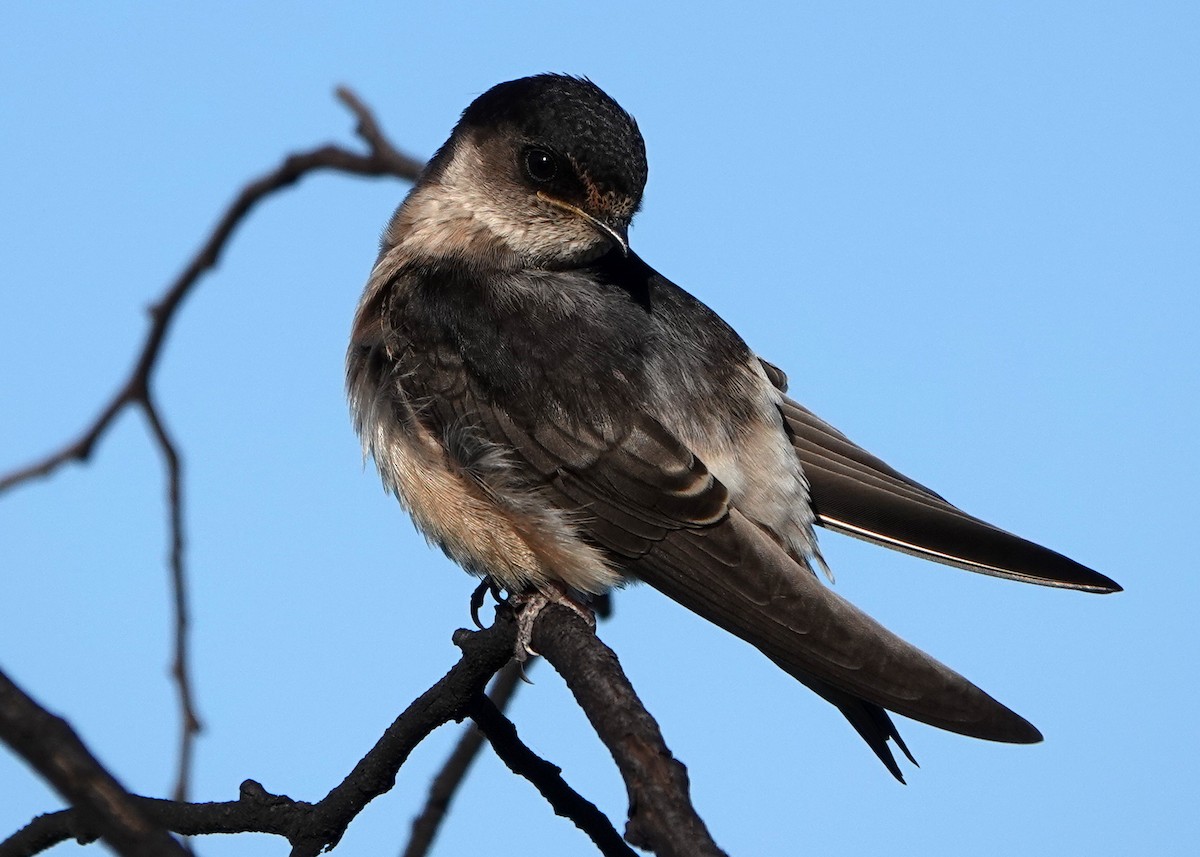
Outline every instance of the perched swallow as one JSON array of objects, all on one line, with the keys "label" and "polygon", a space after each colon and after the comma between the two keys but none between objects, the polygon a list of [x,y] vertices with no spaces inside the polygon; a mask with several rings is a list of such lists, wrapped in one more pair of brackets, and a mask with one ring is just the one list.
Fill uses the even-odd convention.
[{"label": "perched swallow", "polygon": [[886,709],[950,731],[994,741],[1029,743],[1042,739],[1035,727],[953,671],[891,633],[826,587],[812,570],[821,565],[814,524],[950,565],[1016,580],[1094,592],[1119,591],[1114,580],[972,516],[870,454],[786,395],[785,374],[762,359],[711,309],[652,269],[630,249],[626,234],[648,178],[644,141],[633,118],[589,80],[546,74],[499,84],[473,101],[391,220],[356,314],[347,361],[347,382],[355,426],[382,476],[426,536],[469,572],[489,577],[511,593],[597,592],[640,580],[741,638],[842,711],[895,777],[903,780],[888,739],[912,760]]}]

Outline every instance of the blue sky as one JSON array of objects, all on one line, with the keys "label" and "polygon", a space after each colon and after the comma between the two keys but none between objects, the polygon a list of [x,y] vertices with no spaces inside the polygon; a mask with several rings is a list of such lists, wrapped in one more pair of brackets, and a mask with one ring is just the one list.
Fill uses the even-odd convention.
[{"label": "blue sky", "polygon": [[[751,11],[613,2],[602,4],[203,4],[6,4],[0,11],[0,151],[7,166],[0,195],[0,471],[73,437],[123,378],[145,328],[145,309],[184,264],[239,187],[292,152],[332,139],[353,145],[352,122],[330,94],[339,82],[355,87],[404,149],[430,155],[470,99],[498,81],[548,69],[589,75],[637,116],[647,142],[651,180],[631,241],[645,259],[723,314],[761,354],[789,371],[793,394],[869,449],[974,513],[1075,557],[1121,581],[1128,592],[1100,598],[972,576],[825,533],[822,544],[841,593],[1035,722],[1048,740],[1032,748],[987,744],[899,721],[922,767],[897,786],[835,711],[739,642],[643,588],[619,595],[615,620],[601,628],[691,775],[696,806],[730,854],[855,853],[1185,854],[1197,839],[1194,726],[1200,646],[1192,611],[1200,598],[1195,556],[1200,286],[1200,10],[1187,3],[761,4]],[[403,184],[319,175],[272,199],[252,216],[182,312],[157,379],[157,395],[186,455],[196,683],[206,731],[197,747],[196,797],[231,800],[245,777],[300,799],[317,799],[338,782],[397,712],[449,668],[473,581],[426,545],[359,457],[342,394],[342,359],[351,313]],[[176,718],[170,682],[163,489],[159,460],[138,418],[124,417],[90,463],[0,497],[0,665],[47,706],[65,715],[129,788],[162,795],[172,779]],[[584,838],[487,753],[462,792],[436,854],[591,854]],[[540,665],[512,710],[522,736],[621,825],[626,802],[618,774],[556,675]],[[367,808],[336,853],[396,854],[431,775],[457,734],[445,727],[413,755],[393,792]],[[0,835],[58,803],[18,759],[0,749]],[[239,836],[197,842],[203,855],[284,854],[283,840]]]}]

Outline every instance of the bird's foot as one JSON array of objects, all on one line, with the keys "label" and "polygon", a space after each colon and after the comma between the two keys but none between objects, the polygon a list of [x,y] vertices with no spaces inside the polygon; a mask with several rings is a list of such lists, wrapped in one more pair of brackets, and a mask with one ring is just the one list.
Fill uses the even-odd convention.
[{"label": "bird's foot", "polygon": [[503,601],[499,587],[491,575],[485,575],[470,597],[470,615],[477,628],[483,631],[484,627],[479,618],[479,611],[482,607],[489,591],[498,604]]},{"label": "bird's foot", "polygon": [[558,604],[571,610],[581,617],[591,628],[595,628],[596,624],[595,614],[589,606],[571,593],[568,589],[560,584],[553,583],[548,591],[538,590],[513,596],[510,600],[517,620],[518,630],[514,656],[519,662],[524,663],[528,658],[539,654],[532,646],[532,636],[534,623],[540,614],[548,605]]}]

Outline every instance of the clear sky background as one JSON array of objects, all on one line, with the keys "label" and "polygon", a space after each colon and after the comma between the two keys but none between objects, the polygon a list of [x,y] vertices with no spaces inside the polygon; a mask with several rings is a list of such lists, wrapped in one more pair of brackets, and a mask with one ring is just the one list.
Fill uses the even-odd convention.
[{"label": "clear sky background", "polygon": [[[1032,720],[1047,738],[1032,748],[987,744],[898,720],[921,765],[897,785],[837,713],[743,644],[642,587],[619,595],[615,619],[600,629],[689,770],[696,806],[729,854],[1189,854],[1197,841],[1198,576],[1195,544],[1200,376],[1200,7],[1193,3],[1039,3],[778,3],[714,12],[693,4],[4,4],[0,11],[0,470],[17,466],[76,435],[124,377],[146,328],[145,308],[180,270],[238,189],[292,152],[333,139],[353,146],[352,120],[331,96],[336,83],[355,87],[404,149],[428,157],[472,98],[496,82],[548,69],[588,75],[637,116],[648,145],[651,180],[631,241],[648,262],[713,306],[764,356],[789,371],[793,394],[863,445],[971,511],[1114,576],[1128,592],[1102,598],[973,576],[823,532],[838,591]],[[428,547],[360,458],[341,388],[348,325],[384,224],[407,186],[323,174],[269,200],[237,234],[219,268],[183,307],[155,387],[185,454],[196,683],[205,732],[197,747],[196,798],[231,800],[245,777],[298,799],[316,800],[339,781],[397,713],[457,660],[449,635],[465,623],[473,581]],[[164,795],[173,776],[177,719],[171,683],[163,487],[159,457],[132,414],[105,439],[92,463],[0,497],[0,665],[47,706],[68,717],[100,757],[132,790]],[[459,797],[436,854],[590,854],[591,844],[486,752]],[[619,825],[627,805],[619,775],[557,676],[539,664],[511,712],[523,737]],[[458,729],[447,726],[416,751],[393,790],[352,825],[337,854],[394,855]],[[60,803],[17,758],[0,749],[0,836]],[[282,839],[245,836],[198,840],[201,855],[283,855]]]}]

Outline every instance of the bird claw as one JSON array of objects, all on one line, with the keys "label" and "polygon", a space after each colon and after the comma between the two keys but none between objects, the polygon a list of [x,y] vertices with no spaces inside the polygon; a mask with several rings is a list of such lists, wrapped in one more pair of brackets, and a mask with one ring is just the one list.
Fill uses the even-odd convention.
[{"label": "bird claw", "polygon": [[514,596],[510,599],[517,620],[518,628],[514,656],[523,665],[530,656],[540,655],[532,646],[533,625],[540,614],[548,605],[557,604],[576,612],[593,630],[596,625],[595,615],[589,606],[571,595],[565,587],[557,585],[548,592],[539,590]]},{"label": "bird claw", "polygon": [[491,576],[487,574],[472,593],[469,604],[471,618],[478,629],[483,630],[485,626],[480,622],[479,611],[484,603],[486,595],[489,591],[498,603],[503,601],[499,588]]}]

